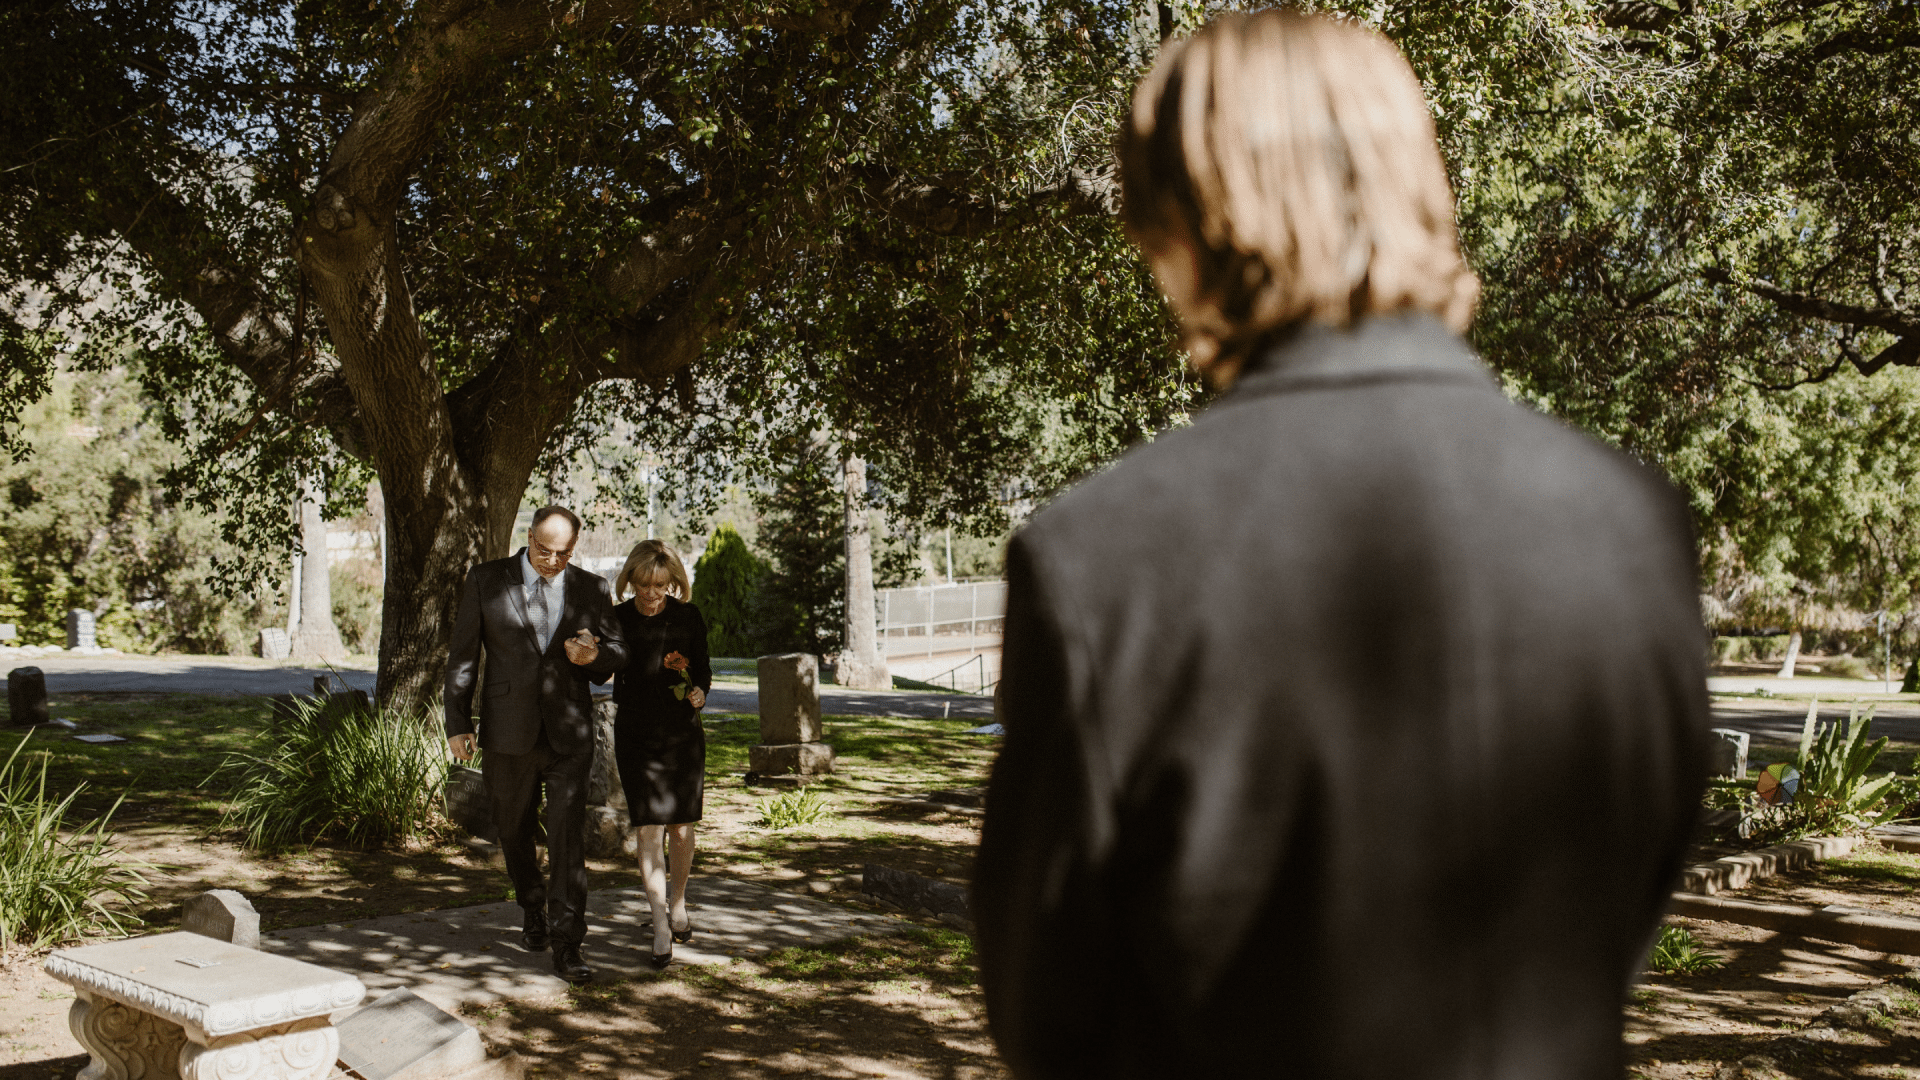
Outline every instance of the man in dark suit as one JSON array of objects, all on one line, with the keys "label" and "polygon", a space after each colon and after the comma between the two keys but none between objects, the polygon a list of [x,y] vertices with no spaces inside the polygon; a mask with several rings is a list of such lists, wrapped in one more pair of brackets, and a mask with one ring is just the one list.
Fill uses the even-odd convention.
[{"label": "man in dark suit", "polygon": [[1454,243],[1450,194],[1419,85],[1390,43],[1358,25],[1281,11],[1225,18],[1164,53],[1138,92],[1122,155],[1125,213],[1182,319],[1192,357],[1225,397],[1046,507],[1010,544],[1001,708],[1007,736],[991,780],[972,890],[989,1019],[1004,1059],[1021,1079],[1290,1076],[1383,1080],[1616,1080],[1622,1073],[1621,1007],[1677,875],[1706,774],[1705,646],[1687,504],[1655,471],[1510,400],[1458,334],[1470,315],[1476,286]]},{"label": "man in dark suit", "polygon": [[[614,616],[609,585],[603,577],[568,565],[580,530],[580,520],[565,508],[550,506],[535,512],[526,547],[515,555],[475,566],[466,577],[452,638],[444,694],[446,735],[456,759],[470,760],[475,748],[473,701],[484,651],[485,679],[478,721],[482,768],[507,869],[524,912],[524,943],[534,951],[553,945],[555,970],[572,982],[588,981],[593,974],[582,958],[587,885],[584,858],[586,792],[594,748],[591,686],[625,665],[628,655]],[[544,788],[551,887],[540,871],[535,846],[540,790]]]}]

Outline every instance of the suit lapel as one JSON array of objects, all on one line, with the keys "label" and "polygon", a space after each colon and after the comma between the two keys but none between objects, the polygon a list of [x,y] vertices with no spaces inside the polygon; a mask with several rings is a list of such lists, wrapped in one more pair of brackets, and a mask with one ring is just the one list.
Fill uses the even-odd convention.
[{"label": "suit lapel", "polygon": [[526,634],[530,646],[536,654],[541,653],[536,629],[532,624],[526,598],[524,572],[521,566],[521,556],[517,554],[509,561],[508,582],[507,592],[510,600],[510,605]]}]

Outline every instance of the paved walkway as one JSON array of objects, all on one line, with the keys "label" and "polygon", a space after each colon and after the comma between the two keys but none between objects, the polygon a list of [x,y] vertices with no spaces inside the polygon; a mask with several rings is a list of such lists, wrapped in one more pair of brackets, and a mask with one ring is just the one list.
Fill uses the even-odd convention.
[{"label": "paved walkway", "polygon": [[[370,989],[370,998],[404,986],[448,1010],[510,998],[549,997],[563,993],[567,985],[553,972],[550,952],[531,953],[520,944],[521,909],[508,901],[479,906],[277,931],[262,936],[262,949],[354,974]],[[691,943],[674,945],[675,964],[722,964],[788,947],[821,945],[848,938],[900,933],[908,923],[778,891],[765,886],[696,874],[689,883],[688,906],[695,933]],[[593,891],[589,896],[589,930],[583,953],[601,981],[651,973],[651,916],[643,891],[635,889]]]},{"label": "paved walkway", "polygon": [[[314,677],[328,674],[327,670],[243,657],[180,656],[156,657],[126,655],[9,657],[0,654],[0,673],[17,667],[36,666],[45,673],[50,694],[91,692],[235,694],[263,696],[286,693],[311,693]],[[820,687],[824,712],[833,714],[921,717],[992,717],[993,709],[991,697],[921,691],[865,691],[829,685]],[[758,714],[757,689],[750,683],[720,683],[716,683],[708,706],[712,711]],[[376,674],[369,668],[341,668],[334,675],[357,689],[372,691]]]}]

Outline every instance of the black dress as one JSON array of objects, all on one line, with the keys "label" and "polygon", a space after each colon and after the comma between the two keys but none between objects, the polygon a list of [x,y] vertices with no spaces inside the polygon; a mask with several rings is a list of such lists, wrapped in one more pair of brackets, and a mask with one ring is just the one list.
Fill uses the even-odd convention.
[{"label": "black dress", "polygon": [[634,825],[671,825],[699,821],[703,812],[705,741],[697,709],[673,691],[682,684],[682,673],[664,666],[665,658],[676,652],[688,661],[684,674],[690,685],[708,693],[712,682],[705,622],[695,606],[669,596],[661,614],[644,616],[631,601],[620,603],[615,611],[628,646],[629,663],[615,675],[615,759]]}]

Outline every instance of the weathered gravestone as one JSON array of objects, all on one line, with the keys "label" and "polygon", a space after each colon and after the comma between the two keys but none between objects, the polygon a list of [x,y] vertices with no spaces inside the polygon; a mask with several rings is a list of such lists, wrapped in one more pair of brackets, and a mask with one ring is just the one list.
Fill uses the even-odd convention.
[{"label": "weathered gravestone", "polygon": [[970,919],[969,897],[966,889],[956,883],[941,881],[910,872],[870,863],[864,865],[861,877],[861,887],[864,892],[911,912],[922,911],[934,916],[951,915],[963,919]]},{"label": "weathered gravestone", "polygon": [[188,899],[182,906],[181,930],[248,948],[259,948],[259,916],[245,896],[235,891],[222,889],[205,892]]},{"label": "weathered gravestone", "polygon": [[28,666],[11,670],[8,676],[8,697],[11,725],[26,726],[48,723],[49,715],[45,677],[40,668]]},{"label": "weathered gravestone", "polygon": [[477,1030],[403,987],[350,1014],[339,1023],[339,1064],[365,1080],[476,1080],[522,1076],[523,1069],[516,1055],[490,1060]]},{"label": "weathered gravestone", "polygon": [[606,858],[632,858],[638,851],[637,832],[631,824],[629,807],[617,769],[613,724],[617,708],[610,696],[595,699],[594,721],[596,732],[594,755],[588,781],[586,851],[594,856]]},{"label": "weathered gravestone", "polygon": [[818,740],[822,734],[817,658],[812,654],[794,653],[759,657],[758,664],[758,695],[760,715],[760,743],[749,748],[749,780],[801,783],[833,771],[833,747]]},{"label": "weathered gravestone", "polygon": [[284,629],[276,627],[270,627],[259,630],[256,651],[260,657],[272,660],[284,660],[290,656],[291,646],[290,637]]},{"label": "weathered gravestone", "polygon": [[97,649],[96,621],[93,612],[77,609],[68,610],[66,618],[66,646],[68,650]]},{"label": "weathered gravestone", "polygon": [[456,764],[450,767],[445,793],[446,812],[448,819],[473,836],[491,843],[498,843],[498,831],[493,819],[487,785],[483,774],[479,769],[464,765]]},{"label": "weathered gravestone", "polygon": [[0,623],[0,642],[6,642],[16,640],[18,637],[17,624],[10,624]]},{"label": "weathered gravestone", "polygon": [[1716,728],[1711,730],[1714,737],[1710,750],[1710,758],[1713,775],[1745,780],[1747,774],[1747,763],[1751,736],[1746,732],[1724,728]]}]

